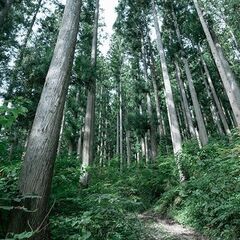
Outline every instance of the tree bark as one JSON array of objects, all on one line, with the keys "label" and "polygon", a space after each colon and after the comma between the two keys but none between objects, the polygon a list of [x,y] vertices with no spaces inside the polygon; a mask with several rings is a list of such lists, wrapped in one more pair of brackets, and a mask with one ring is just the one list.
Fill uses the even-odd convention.
[{"label": "tree bark", "polygon": [[208,80],[209,87],[210,87],[213,98],[217,108],[217,110],[223,125],[225,133],[227,134],[231,134],[230,129],[229,127],[220,102],[214,87],[211,76],[210,75],[207,65],[202,55],[199,57],[201,57],[202,65],[203,65],[207,80]]},{"label": "tree bark", "polygon": [[177,116],[176,109],[173,96],[168,70],[163,46],[158,20],[157,14],[155,6],[155,0],[152,0],[152,8],[154,19],[154,24],[157,37],[157,47],[159,52],[161,63],[163,77],[165,89],[166,97],[166,102],[168,113],[169,124],[170,128],[173,147],[173,151],[175,155],[177,167],[178,167],[180,181],[182,182],[186,179],[183,173],[181,164],[179,156],[182,150],[182,140],[178,121]]},{"label": "tree bark", "polygon": [[170,127],[173,146],[174,152],[176,155],[181,152],[182,148],[182,141],[176,111],[175,105],[173,97],[171,85],[167,67],[163,45],[159,26],[158,21],[157,13],[155,8],[155,4],[154,0],[152,0],[152,8],[154,19],[154,24],[157,37],[157,47],[159,52],[161,63],[163,77],[166,94],[166,106],[167,104],[169,123]]},{"label": "tree bark", "polygon": [[70,0],[66,2],[62,23],[55,48],[51,64],[47,75],[46,80],[41,96],[29,139],[20,179],[20,194],[26,197],[29,195],[36,195],[40,198],[30,198],[25,200],[22,204],[30,210],[35,212],[27,213],[20,210],[14,212],[9,227],[9,232],[17,233],[30,230],[29,226],[37,232],[32,239],[37,240],[48,239],[46,228],[48,220],[48,202],[50,193],[54,164],[56,156],[64,104],[66,97],[73,60],[78,31],[81,5],[81,1],[77,0]]},{"label": "tree bark", "polygon": [[197,124],[198,126],[199,136],[201,143],[203,146],[207,144],[208,142],[208,137],[207,132],[204,121],[197,95],[193,82],[192,76],[190,70],[188,60],[185,58],[183,58],[184,66],[186,73],[186,74],[188,81],[189,88],[193,104],[194,110],[196,117]]},{"label": "tree bark", "polygon": [[120,79],[119,86],[119,146],[120,162],[120,170],[124,169],[123,168],[123,111],[122,107],[123,109],[122,94],[122,84]]},{"label": "tree bark", "polygon": [[175,61],[176,73],[176,78],[179,85],[181,95],[183,103],[183,107],[186,115],[188,126],[191,137],[196,137],[194,127],[192,118],[191,113],[189,109],[189,106],[186,93],[185,90],[183,82],[181,78],[181,75],[179,66],[177,61]]},{"label": "tree bark", "polygon": [[229,99],[235,118],[237,122],[237,126],[240,127],[240,90],[232,71],[221,49],[221,48],[220,44],[213,40],[213,38],[205,20],[201,9],[197,0],[193,0],[194,4],[200,20],[212,53],[214,59],[221,78]]},{"label": "tree bark", "polygon": [[202,145],[206,145],[208,141],[207,131],[205,126],[203,117],[200,106],[195,88],[193,82],[192,76],[187,58],[184,55],[184,51],[182,43],[181,35],[175,12],[172,9],[172,15],[174,20],[174,24],[178,41],[180,45],[182,58],[184,64],[184,68],[186,73],[187,78],[190,92],[192,100],[197,123],[198,127],[199,135],[201,142]]},{"label": "tree bark", "polygon": [[151,94],[147,93],[147,110],[150,123],[150,141],[151,149],[151,153],[150,155],[152,160],[154,161],[156,159],[157,155],[157,149],[156,136],[155,131],[156,133],[156,129],[153,122],[153,118],[152,107],[150,95]]},{"label": "tree bark", "polygon": [[80,178],[80,184],[85,187],[88,186],[90,178],[87,168],[92,164],[93,160],[93,152],[94,148],[93,147],[94,143],[95,119],[95,106],[96,84],[96,75],[95,77],[96,72],[97,50],[98,29],[99,13],[99,0],[96,1],[96,2],[94,22],[93,37],[92,41],[91,62],[91,69],[92,73],[90,77],[90,85],[88,91],[87,101],[87,105],[85,119],[85,127],[83,141],[82,167],[82,174]]},{"label": "tree bark", "polygon": [[126,132],[126,142],[127,156],[127,166],[130,167],[131,161],[131,152],[130,137],[130,132],[128,129]]}]

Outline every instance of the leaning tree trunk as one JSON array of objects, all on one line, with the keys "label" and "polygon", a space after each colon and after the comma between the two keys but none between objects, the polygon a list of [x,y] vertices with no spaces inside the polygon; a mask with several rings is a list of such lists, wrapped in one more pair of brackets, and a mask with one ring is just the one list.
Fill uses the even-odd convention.
[{"label": "leaning tree trunk", "polygon": [[[182,142],[176,110],[174,101],[173,96],[170,80],[168,72],[166,60],[160,31],[156,9],[154,0],[152,0],[152,8],[154,19],[154,24],[156,32],[157,38],[157,47],[159,52],[161,63],[163,77],[166,95],[166,103],[168,112],[168,116],[170,128],[173,147],[174,153],[177,156],[182,150]],[[176,161],[179,172],[180,181],[184,181],[185,179],[179,159],[179,157],[176,157]]]},{"label": "leaning tree trunk", "polygon": [[223,125],[225,133],[227,134],[231,134],[230,129],[228,125],[227,121],[222,108],[214,86],[206,63],[202,55],[200,57],[202,62],[208,83],[211,90],[212,95],[217,108],[217,110]]},{"label": "leaning tree trunk", "polygon": [[198,100],[197,94],[194,86],[192,77],[189,66],[188,60],[185,58],[183,58],[184,66],[186,72],[186,76],[187,76],[190,93],[192,99],[194,110],[196,117],[197,124],[198,126],[199,136],[201,143],[203,146],[207,144],[208,142],[208,138],[207,131],[205,125],[203,116],[201,110],[200,104]]},{"label": "leaning tree trunk", "polygon": [[196,9],[201,23],[206,36],[208,42],[214,59],[218,70],[222,80],[229,99],[238,127],[240,127],[240,90],[235,78],[225,57],[222,52],[221,47],[218,43],[214,42],[212,36],[205,20],[201,9],[197,0],[193,0]]},{"label": "leaning tree trunk", "polygon": [[208,97],[210,101],[210,108],[212,115],[213,121],[216,125],[217,128],[220,135],[224,135],[224,131],[221,125],[219,114],[217,111],[217,110],[214,104],[214,100],[210,91],[209,87],[205,78],[204,79],[204,83],[207,93]]},{"label": "leaning tree trunk", "polygon": [[11,7],[14,2],[14,0],[4,0],[6,1],[2,1],[4,2],[4,6],[3,7],[0,11],[0,28],[3,26],[5,19],[6,18],[8,14],[10,9],[11,9]]},{"label": "leaning tree trunk", "polygon": [[185,57],[184,52],[179,26],[177,20],[176,14],[175,13],[173,9],[172,14],[174,20],[174,24],[178,41],[180,45],[182,58],[184,64],[184,68],[186,73],[187,78],[190,92],[193,104],[194,110],[196,117],[197,124],[198,126],[199,136],[202,145],[206,145],[208,141],[208,137],[207,132],[204,121],[200,106],[195,88],[193,82],[192,76],[187,58]]},{"label": "leaning tree trunk", "polygon": [[179,85],[181,95],[183,104],[184,112],[185,110],[188,126],[191,137],[195,137],[195,131],[191,114],[189,107],[188,101],[183,82],[181,78],[181,75],[179,65],[177,61],[175,61],[176,71],[176,78]]},{"label": "leaning tree trunk", "polygon": [[[47,76],[35,117],[28,143],[20,179],[20,193],[25,199],[23,202],[18,204],[27,208],[33,212],[27,213],[20,209],[14,212],[9,226],[9,232],[19,233],[25,231],[31,231],[30,226],[35,231],[35,235],[32,239],[36,240],[49,239],[46,231],[48,220],[48,203],[51,187],[54,164],[56,156],[64,104],[66,97],[73,60],[79,25],[79,21],[81,5],[81,1],[77,0],[68,0],[66,5],[61,26],[50,67]],[[29,195],[34,196],[39,196],[34,198],[26,197]]]},{"label": "leaning tree trunk", "polygon": [[93,152],[94,148],[93,147],[94,143],[95,119],[95,111],[96,79],[95,75],[96,71],[97,51],[98,26],[99,14],[99,0],[96,1],[95,15],[95,19],[93,33],[92,47],[91,58],[91,69],[92,73],[90,77],[90,85],[88,91],[87,101],[87,105],[85,119],[85,127],[83,141],[82,167],[82,174],[80,178],[80,184],[83,186],[88,186],[90,176],[87,170],[88,167],[92,164],[93,160]]}]

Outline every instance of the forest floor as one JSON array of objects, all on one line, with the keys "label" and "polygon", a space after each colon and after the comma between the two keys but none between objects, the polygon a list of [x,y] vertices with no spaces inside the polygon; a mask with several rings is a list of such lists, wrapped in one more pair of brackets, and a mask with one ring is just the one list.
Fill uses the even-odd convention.
[{"label": "forest floor", "polygon": [[154,213],[148,212],[139,215],[139,220],[143,223],[146,229],[148,237],[148,240],[207,240],[207,238],[198,233],[192,229],[179,224],[176,222],[172,220],[163,218],[159,215]]}]

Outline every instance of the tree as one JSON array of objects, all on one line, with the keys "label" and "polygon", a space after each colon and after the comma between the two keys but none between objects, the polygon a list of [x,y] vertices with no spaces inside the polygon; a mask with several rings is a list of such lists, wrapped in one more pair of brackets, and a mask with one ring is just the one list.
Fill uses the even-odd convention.
[{"label": "tree", "polygon": [[232,71],[224,55],[220,45],[215,36],[214,40],[213,37],[205,20],[201,9],[197,0],[193,0],[196,9],[201,23],[207,39],[209,45],[214,59],[218,70],[224,85],[227,94],[234,114],[238,127],[240,126],[240,89]]},{"label": "tree", "polygon": [[[22,205],[29,209],[30,213],[27,213],[22,210],[14,211],[9,227],[9,232],[17,233],[31,230],[30,227],[34,230],[34,235],[33,239],[48,239],[47,233],[48,205],[55,158],[57,150],[64,105],[68,87],[69,79],[71,72],[78,30],[81,5],[81,1],[77,0],[69,0],[66,4],[62,21],[51,64],[49,68],[44,87],[41,96],[34,121],[31,131],[24,160],[21,174],[19,187],[20,193],[23,197]],[[32,197],[34,195],[37,197]]]},{"label": "tree", "polygon": [[82,168],[83,174],[80,178],[80,182],[83,186],[87,186],[89,182],[89,173],[87,172],[87,168],[92,164],[93,160],[93,153],[94,155],[93,148],[94,141],[95,121],[95,106],[96,84],[96,73],[97,51],[98,28],[99,12],[99,0],[96,0],[95,13],[94,21],[93,36],[92,42],[91,63],[91,72],[89,80],[88,92],[87,101],[87,105],[85,118],[85,122],[83,142],[82,164]]},{"label": "tree", "polygon": [[[169,77],[167,65],[164,50],[159,26],[158,21],[157,14],[155,6],[155,2],[156,1],[152,0],[152,10],[153,12],[155,29],[157,37],[157,45],[160,57],[164,82],[166,98],[166,103],[168,112],[168,116],[170,128],[173,147],[174,153],[176,156],[181,153],[182,147],[182,139],[181,137],[179,125],[174,101],[173,96],[170,79]],[[181,163],[179,162],[179,158],[177,157],[177,165],[179,170],[180,180],[180,181],[184,181],[185,179],[184,175],[181,169]]]}]

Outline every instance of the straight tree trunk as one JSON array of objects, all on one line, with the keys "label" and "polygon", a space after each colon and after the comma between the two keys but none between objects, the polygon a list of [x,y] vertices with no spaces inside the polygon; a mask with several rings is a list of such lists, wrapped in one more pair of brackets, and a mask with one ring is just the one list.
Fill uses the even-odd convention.
[{"label": "straight tree trunk", "polygon": [[156,136],[155,131],[156,133],[156,129],[153,122],[153,118],[152,107],[150,95],[151,94],[147,93],[147,107],[148,115],[150,122],[150,136],[151,152],[151,159],[154,161],[156,159],[157,155],[157,149]]},{"label": "straight tree trunk", "polygon": [[131,161],[131,152],[130,137],[130,132],[128,129],[126,132],[126,142],[127,156],[127,166],[130,167]]},{"label": "straight tree trunk", "polygon": [[82,141],[83,129],[80,129],[79,131],[79,135],[77,145],[77,158],[80,159],[82,151]]},{"label": "straight tree trunk", "polygon": [[119,113],[117,113],[117,130],[116,134],[117,132],[116,136],[117,140],[116,138],[116,154],[118,158],[119,156],[119,138],[120,140],[119,135],[120,137],[119,130]]},{"label": "straight tree trunk", "polygon": [[0,28],[3,27],[4,22],[6,17],[7,17],[8,14],[10,9],[14,2],[14,0],[3,0],[4,4],[3,8],[0,10]]},{"label": "straight tree trunk", "polygon": [[29,226],[35,231],[35,235],[32,239],[36,240],[49,239],[46,231],[48,219],[48,203],[51,187],[53,171],[57,150],[64,105],[65,102],[74,55],[74,51],[76,43],[80,17],[81,1],[77,0],[70,0],[66,2],[62,23],[55,48],[52,60],[46,79],[31,131],[24,160],[20,178],[20,194],[24,196],[33,195],[39,196],[39,198],[31,198],[24,200],[21,204],[30,210],[35,211],[30,213],[23,212],[22,210],[16,210],[12,216],[9,227],[9,232],[19,233],[25,231],[30,231]]},{"label": "straight tree trunk", "polygon": [[166,106],[167,104],[169,122],[171,133],[172,140],[174,152],[175,156],[176,155],[181,152],[182,148],[182,141],[176,111],[175,105],[173,97],[171,85],[167,67],[163,45],[159,26],[158,21],[157,13],[155,8],[155,4],[154,0],[152,0],[152,9],[154,18],[154,22],[157,38],[157,47],[159,52],[161,63],[163,77],[166,94]]},{"label": "straight tree trunk", "polygon": [[152,46],[150,41],[148,38],[148,43],[150,47],[150,59],[151,64],[150,64],[152,76],[152,81],[154,92],[154,96],[156,108],[157,117],[158,121],[158,129],[160,137],[162,137],[164,134],[163,126],[162,121],[162,117],[160,105],[158,93],[158,90],[156,78],[157,78],[156,74],[156,70],[155,61],[152,51]]},{"label": "straight tree trunk", "polygon": [[123,109],[122,94],[122,84],[120,80],[119,85],[119,105],[120,103],[119,110],[119,145],[120,161],[120,170],[124,169],[123,168],[123,111],[122,107]]},{"label": "straight tree trunk", "polygon": [[98,29],[99,13],[99,0],[96,1],[96,2],[94,22],[93,35],[92,43],[91,60],[91,69],[92,73],[90,77],[88,93],[87,100],[87,105],[85,119],[85,125],[83,141],[82,167],[82,174],[80,178],[80,184],[85,187],[89,185],[90,176],[87,169],[93,162],[93,153],[94,149],[93,147],[94,143],[95,119],[95,108],[96,82],[96,78],[95,74],[96,72],[97,50]]},{"label": "straight tree trunk", "polygon": [[187,118],[188,126],[191,137],[196,137],[195,132],[195,131],[191,114],[189,107],[188,101],[183,82],[181,78],[181,75],[179,65],[177,61],[175,61],[176,73],[176,78],[179,85],[181,95],[183,103],[183,105],[186,117]]},{"label": "straight tree trunk", "polygon": [[[157,147],[155,129],[153,117],[151,99],[149,91],[146,95],[147,101],[147,112],[150,123],[150,136],[151,152],[150,156],[152,160],[156,160],[155,159],[157,155]],[[148,83],[149,82],[148,77],[147,69],[146,56],[146,51],[144,45],[144,40],[143,38],[142,51],[142,58],[144,71],[144,75],[146,83]]]},{"label": "straight tree trunk", "polygon": [[240,127],[240,90],[232,71],[223,53],[220,45],[216,41],[214,42],[213,38],[205,20],[201,9],[197,0],[193,0],[194,4],[200,20],[212,53],[214,59],[218,70],[222,80],[230,102],[235,118],[237,122],[237,126]]}]

